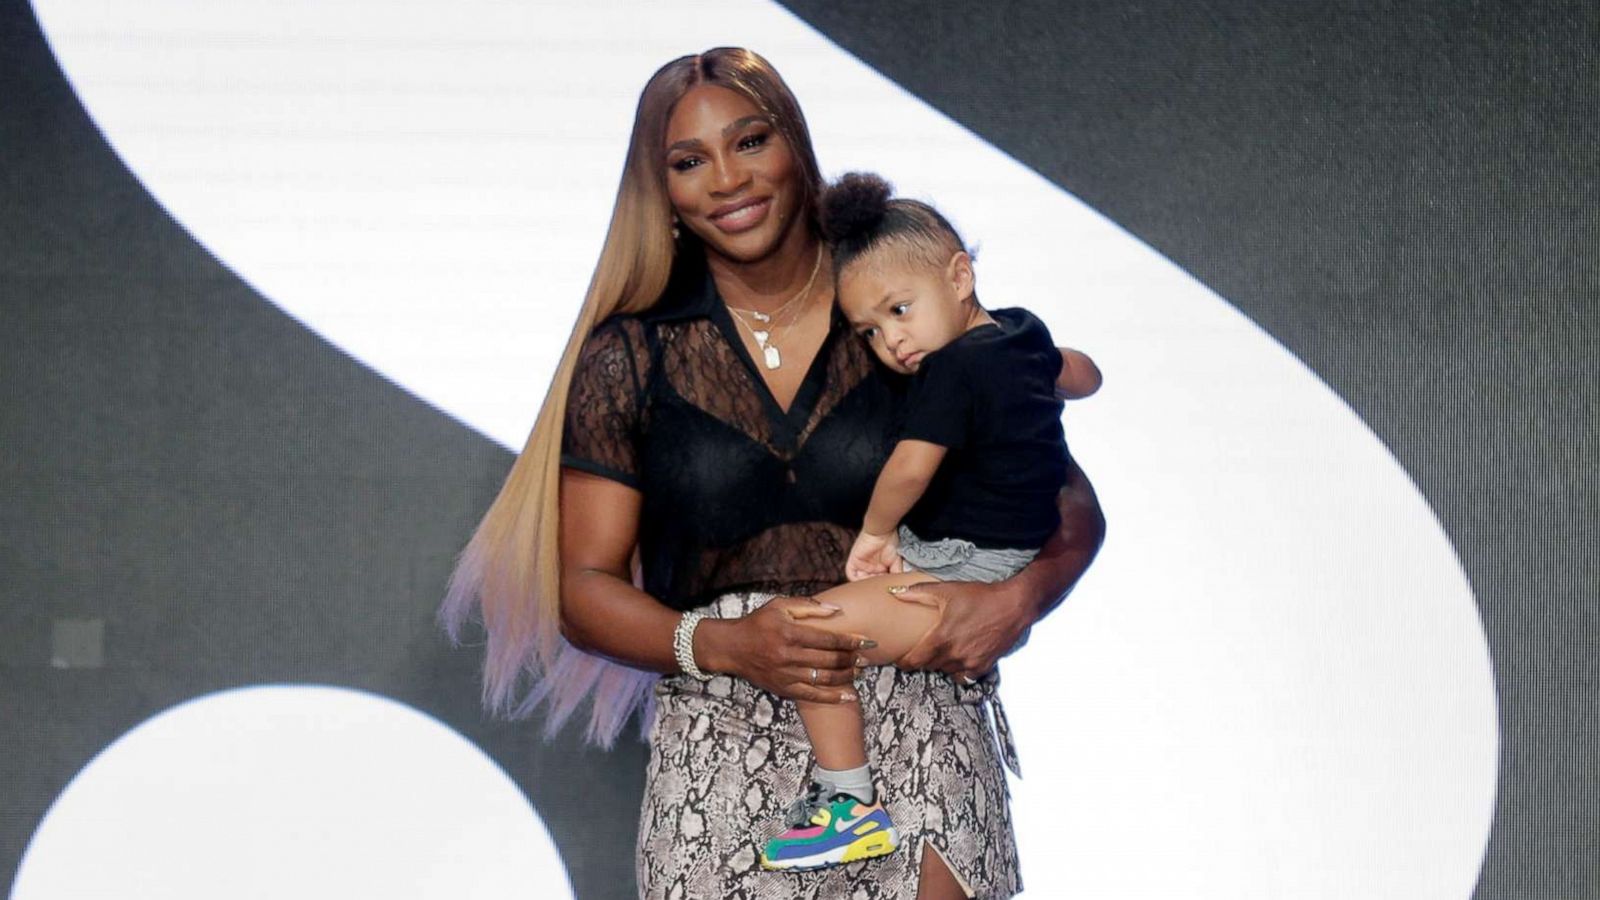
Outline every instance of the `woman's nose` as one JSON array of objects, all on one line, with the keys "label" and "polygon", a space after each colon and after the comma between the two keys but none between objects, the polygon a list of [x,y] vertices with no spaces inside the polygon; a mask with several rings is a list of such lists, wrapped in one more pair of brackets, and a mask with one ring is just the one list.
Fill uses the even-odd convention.
[{"label": "woman's nose", "polygon": [[726,194],[731,194],[742,188],[749,179],[749,175],[745,168],[736,161],[729,160],[717,163],[714,174],[713,189],[719,193]]}]

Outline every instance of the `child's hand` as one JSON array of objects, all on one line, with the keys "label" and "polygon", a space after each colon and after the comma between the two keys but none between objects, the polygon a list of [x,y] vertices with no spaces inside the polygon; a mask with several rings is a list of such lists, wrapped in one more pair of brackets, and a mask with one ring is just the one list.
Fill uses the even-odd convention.
[{"label": "child's hand", "polygon": [[898,550],[899,543],[897,531],[881,535],[874,535],[863,531],[858,536],[848,556],[845,573],[848,580],[857,581],[871,576],[903,571],[903,565]]}]

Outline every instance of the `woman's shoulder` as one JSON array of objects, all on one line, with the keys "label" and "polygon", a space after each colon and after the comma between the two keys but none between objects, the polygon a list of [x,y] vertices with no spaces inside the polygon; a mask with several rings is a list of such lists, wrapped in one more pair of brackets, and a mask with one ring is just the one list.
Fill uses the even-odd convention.
[{"label": "woman's shoulder", "polygon": [[645,329],[645,322],[641,314],[617,312],[610,315],[599,322],[592,330],[589,336],[590,340],[630,340],[642,336]]},{"label": "woman's shoulder", "polygon": [[578,365],[581,371],[594,368],[609,369],[627,364],[636,374],[648,367],[649,353],[645,332],[646,326],[640,316],[634,314],[618,313],[607,317],[592,329],[583,342],[579,355]]}]

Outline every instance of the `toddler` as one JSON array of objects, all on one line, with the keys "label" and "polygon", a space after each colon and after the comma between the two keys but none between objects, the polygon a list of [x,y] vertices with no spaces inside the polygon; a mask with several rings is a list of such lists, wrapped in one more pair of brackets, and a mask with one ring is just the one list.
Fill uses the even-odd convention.
[{"label": "toddler", "polygon": [[[898,442],[878,478],[858,537],[844,567],[849,582],[892,573],[917,572],[941,580],[996,582],[1011,577],[1029,563],[1060,523],[1057,501],[1070,461],[1060,421],[1063,397],[1085,397],[1099,387],[1099,373],[1088,356],[1056,347],[1044,323],[1023,309],[984,309],[977,301],[971,257],[948,220],[924,202],[892,197],[889,185],[874,175],[848,174],[822,198],[824,235],[830,247],[839,309],[884,365],[909,377]],[[860,707],[799,701],[798,707],[817,762],[812,788],[792,807],[788,830],[766,842],[760,862],[769,869],[813,869],[890,853],[899,837],[877,794],[866,756]],[[890,662],[907,652],[938,619],[929,607],[891,602],[855,606],[848,627],[877,641],[872,663]],[[837,607],[863,595],[847,586],[824,592],[815,599]],[[846,627],[846,623],[816,619],[822,627]]]}]

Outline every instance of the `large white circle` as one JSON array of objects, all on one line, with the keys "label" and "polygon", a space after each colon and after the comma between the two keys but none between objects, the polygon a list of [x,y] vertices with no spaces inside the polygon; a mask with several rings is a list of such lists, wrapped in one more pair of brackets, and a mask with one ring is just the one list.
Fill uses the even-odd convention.
[{"label": "large white circle", "polygon": [[49,810],[23,856],[11,897],[15,900],[234,900],[329,897],[428,900],[439,898],[571,898],[566,870],[543,824],[515,783],[476,746],[438,721],[385,697],[331,687],[271,686],[226,691],[189,701],[145,721],[110,745],[76,776]]},{"label": "large white circle", "polygon": [[1492,815],[1498,746],[1492,673],[1475,602],[1449,541],[1412,481],[1362,421],[1301,363],[1222,299],[1110,222],[853,59],[774,4],[748,2],[394,4],[375,0],[100,3],[40,0],[35,5],[57,55],[96,123],[153,195],[213,253],[288,313],[417,395],[512,448],[526,435],[599,250],[640,85],[666,59],[724,43],[755,47],[774,61],[803,102],[825,170],[882,170],[905,192],[934,199],[981,248],[978,289],[988,303],[1034,308],[1062,341],[1092,351],[1109,376],[1102,394],[1068,410],[1069,440],[1102,494],[1111,537],[1088,578],[1007,667],[1005,690],[1028,777],[1014,786],[1025,879],[1037,897],[1467,897],[1476,879]]}]

